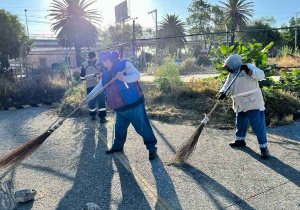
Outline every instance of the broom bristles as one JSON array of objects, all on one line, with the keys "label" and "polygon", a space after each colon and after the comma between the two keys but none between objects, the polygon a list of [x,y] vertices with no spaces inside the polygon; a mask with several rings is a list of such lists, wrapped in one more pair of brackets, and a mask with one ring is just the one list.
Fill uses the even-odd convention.
[{"label": "broom bristles", "polygon": [[7,154],[1,157],[0,160],[0,168],[2,168],[6,167],[10,165],[16,164],[20,162],[30,155],[51,135],[51,132],[47,131],[41,135],[16,148],[11,151]]},{"label": "broom bristles", "polygon": [[181,163],[186,161],[191,155],[195,149],[200,135],[201,134],[203,129],[205,125],[205,123],[201,123],[194,132],[189,138],[187,142],[181,146],[177,153],[172,162],[175,163]]}]

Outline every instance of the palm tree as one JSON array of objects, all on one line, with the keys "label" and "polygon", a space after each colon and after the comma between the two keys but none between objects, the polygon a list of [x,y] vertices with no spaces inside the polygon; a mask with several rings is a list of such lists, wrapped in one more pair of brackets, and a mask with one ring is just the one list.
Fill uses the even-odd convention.
[{"label": "palm tree", "polygon": [[[227,2],[219,2],[223,5],[222,8],[226,18],[227,17],[229,28],[233,31],[240,29],[246,26],[250,20],[250,17],[252,17],[254,12],[253,7],[254,6],[252,1],[242,0],[227,0]],[[233,45],[234,42],[234,34],[231,41]]]},{"label": "palm tree", "polygon": [[66,47],[75,47],[76,55],[76,65],[81,67],[81,47],[90,47],[95,46],[98,35],[98,31],[97,26],[99,26],[102,20],[102,18],[98,10],[88,8],[97,1],[93,0],[53,0],[50,6],[50,17],[52,17],[51,21],[54,21],[52,25],[52,30],[57,34],[57,38],[61,46]]},{"label": "palm tree", "polygon": [[163,18],[163,20],[160,25],[158,33],[159,38],[168,37],[177,37],[175,38],[170,38],[162,39],[158,42],[162,49],[163,49],[167,48],[170,54],[174,55],[177,51],[179,49],[185,48],[184,47],[186,42],[185,35],[185,27],[184,29],[185,24],[180,20],[178,15],[172,14],[174,15],[166,14]]}]

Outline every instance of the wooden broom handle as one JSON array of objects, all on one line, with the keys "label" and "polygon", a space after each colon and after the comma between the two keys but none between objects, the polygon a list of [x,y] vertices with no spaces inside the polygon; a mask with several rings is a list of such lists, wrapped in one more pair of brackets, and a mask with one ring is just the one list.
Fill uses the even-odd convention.
[{"label": "wooden broom handle", "polygon": [[228,93],[227,92],[233,84],[240,74],[242,70],[239,70],[237,74],[233,79],[227,88],[224,92],[224,93]]},{"label": "wooden broom handle", "polygon": [[[116,80],[117,80],[117,76],[116,76],[113,78],[100,89],[98,93],[93,96],[94,97],[89,98],[89,101],[92,100],[105,90],[105,88],[106,88],[112,83]],[[125,68],[125,69],[120,72],[120,73],[124,74],[129,68]]]},{"label": "wooden broom handle", "polygon": [[[205,116],[210,117],[217,107],[219,105],[220,101],[221,100],[218,100],[210,111],[210,112]],[[239,71],[232,81],[231,82],[227,88],[224,92],[224,94],[225,92],[226,94],[229,89],[233,84],[241,72],[241,70],[239,70]]]},{"label": "wooden broom handle", "polygon": [[218,100],[210,111],[210,112],[205,116],[210,117],[217,107],[219,105],[220,101],[221,100]]},{"label": "wooden broom handle", "polygon": [[[65,120],[66,120],[78,110],[82,107],[81,106],[77,106],[75,109],[66,116],[64,117],[59,121],[59,117],[47,130],[50,132],[52,132],[61,126]],[[90,100],[94,99],[96,97],[106,89],[104,88],[106,88],[112,83],[116,80],[117,80],[117,76],[116,76],[113,78],[99,90],[100,91],[88,100]],[[126,72],[129,68],[126,68],[119,73],[123,73],[122,74]]]}]

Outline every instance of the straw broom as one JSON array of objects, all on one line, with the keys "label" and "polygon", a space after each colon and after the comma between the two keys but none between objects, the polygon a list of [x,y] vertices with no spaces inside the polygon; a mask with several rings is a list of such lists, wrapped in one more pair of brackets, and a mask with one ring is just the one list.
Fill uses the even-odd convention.
[{"label": "straw broom", "polygon": [[[169,163],[170,164],[182,163],[186,161],[191,155],[195,149],[200,136],[206,124],[208,123],[209,119],[219,104],[220,102],[220,100],[218,100],[210,111],[207,115],[205,113],[205,116],[201,123],[194,132],[184,144],[182,145],[181,146],[175,156]],[[227,88],[224,92],[225,94],[233,84],[241,72],[240,70],[235,77],[233,79]]]},{"label": "straw broom", "polygon": [[[0,169],[20,162],[29,156],[36,150],[37,150],[44,141],[57,129],[63,124],[65,120],[75,113],[81,106],[80,104],[78,107],[77,107],[71,112],[66,116],[62,118],[58,117],[56,120],[44,133],[37,137],[32,139],[26,143],[14,149],[0,158]],[[89,98],[87,102],[93,99],[97,96],[102,92],[113,82],[118,78],[116,76],[112,79],[97,92],[93,97]],[[124,70],[119,73],[125,73],[128,69],[129,68],[125,68]]]}]

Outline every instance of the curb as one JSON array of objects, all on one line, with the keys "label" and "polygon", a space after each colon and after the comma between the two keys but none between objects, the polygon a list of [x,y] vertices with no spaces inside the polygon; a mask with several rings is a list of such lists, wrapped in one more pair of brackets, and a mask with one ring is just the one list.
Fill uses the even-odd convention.
[{"label": "curb", "polygon": [[52,104],[53,103],[46,103],[48,104],[40,103],[38,104],[32,104],[18,105],[10,107],[5,107],[0,109],[0,110],[11,111],[21,109],[23,109],[35,107],[39,107],[48,106]]}]

